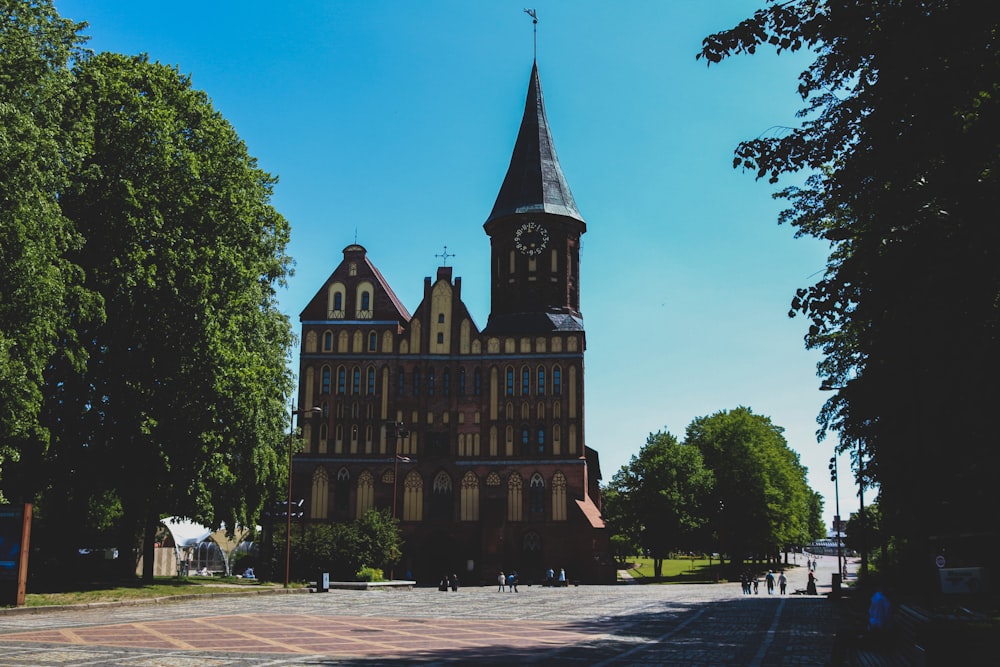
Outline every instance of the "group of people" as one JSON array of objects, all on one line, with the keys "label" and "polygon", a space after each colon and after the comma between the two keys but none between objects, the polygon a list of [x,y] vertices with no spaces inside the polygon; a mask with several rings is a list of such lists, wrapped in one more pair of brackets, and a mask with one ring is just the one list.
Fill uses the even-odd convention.
[{"label": "group of people", "polygon": [[445,592],[449,590],[457,592],[459,585],[459,581],[456,574],[446,575],[448,574],[442,576],[440,581],[438,590]]},{"label": "group of people", "polygon": [[[497,578],[498,586],[498,592],[518,592],[517,586],[519,582],[519,577],[516,571],[506,574],[502,571],[500,571]],[[546,573],[545,581],[543,585],[548,586],[567,586],[566,572],[564,568],[559,569],[558,576],[553,569],[549,568]]]},{"label": "group of people", "polygon": [[[768,595],[774,595],[776,584],[781,595],[785,595],[787,591],[787,578],[783,571],[779,571],[776,576],[773,570],[769,570],[764,578]],[[740,576],[742,591],[744,595],[759,594],[759,577],[755,574],[745,570]]]},{"label": "group of people", "polygon": [[498,583],[499,585],[498,592],[504,592],[506,587],[507,592],[518,592],[517,586],[519,578],[516,572],[512,572],[506,575],[501,570],[498,577]]},{"label": "group of people", "polygon": [[549,568],[546,573],[546,577],[545,586],[558,586],[562,587],[567,585],[566,573],[564,568],[560,568],[557,579],[553,569]]}]

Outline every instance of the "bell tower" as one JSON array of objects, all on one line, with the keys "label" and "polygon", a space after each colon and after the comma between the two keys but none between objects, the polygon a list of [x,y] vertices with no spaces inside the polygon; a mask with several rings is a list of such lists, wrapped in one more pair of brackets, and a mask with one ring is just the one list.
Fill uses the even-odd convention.
[{"label": "bell tower", "polygon": [[537,64],[533,63],[523,116],[508,169],[491,213],[483,226],[491,241],[491,313],[484,333],[541,333],[567,328],[583,330],[579,291],[579,253],[581,236],[586,230],[586,224],[578,209],[560,166],[547,120]]}]

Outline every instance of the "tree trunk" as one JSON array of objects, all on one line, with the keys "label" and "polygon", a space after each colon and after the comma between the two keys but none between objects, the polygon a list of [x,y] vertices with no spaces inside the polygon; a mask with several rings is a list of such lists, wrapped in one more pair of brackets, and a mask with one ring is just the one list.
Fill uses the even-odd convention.
[{"label": "tree trunk", "polygon": [[152,584],[154,580],[155,550],[155,539],[159,521],[153,514],[149,514],[146,519],[143,533],[142,546],[142,561],[143,565],[142,574],[142,582],[145,584]]}]

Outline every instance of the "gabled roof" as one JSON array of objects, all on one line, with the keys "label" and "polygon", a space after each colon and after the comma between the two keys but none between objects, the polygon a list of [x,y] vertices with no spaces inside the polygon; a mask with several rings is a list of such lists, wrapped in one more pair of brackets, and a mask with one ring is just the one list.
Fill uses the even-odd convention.
[{"label": "gabled roof", "polygon": [[548,125],[537,67],[537,62],[533,64],[524,113],[507,173],[491,213],[485,224],[502,217],[518,214],[542,212],[566,216],[583,222],[559,163]]},{"label": "gabled roof", "polygon": [[399,298],[392,289],[388,282],[367,255],[365,250],[364,261],[372,273],[381,289],[387,294],[395,309],[404,321],[408,321],[412,318],[410,314]]},{"label": "gabled roof", "polygon": [[589,495],[585,495],[582,500],[576,499],[575,501],[578,507],[592,528],[605,528],[606,526],[599,510]]},{"label": "gabled roof", "polygon": [[[412,317],[381,273],[367,255],[366,248],[354,242],[343,249],[344,258],[327,279],[300,314],[300,320],[328,320],[327,307],[327,290],[332,281],[348,283],[359,278],[367,278],[372,280],[376,287],[373,297],[373,305],[377,311],[375,319],[385,320],[398,319],[402,322],[409,322]],[[364,266],[355,276],[351,275],[348,267],[353,263],[359,267]]]}]

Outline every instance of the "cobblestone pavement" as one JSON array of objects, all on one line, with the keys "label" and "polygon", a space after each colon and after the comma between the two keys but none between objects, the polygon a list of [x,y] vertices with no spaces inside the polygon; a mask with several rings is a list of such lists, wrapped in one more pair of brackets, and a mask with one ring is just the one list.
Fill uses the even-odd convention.
[{"label": "cobblestone pavement", "polygon": [[[643,585],[583,586],[560,589],[521,585],[519,593],[497,592],[495,587],[463,587],[456,593],[420,588],[409,591],[335,591],[319,594],[217,597],[164,603],[0,615],[0,666],[115,665],[134,667],[158,667],[437,664],[507,665],[516,662],[550,665],[827,665],[834,635],[833,606],[822,596],[768,596],[762,584],[759,596],[743,596],[737,583],[713,585]],[[789,591],[805,587],[805,566],[791,571]],[[822,559],[817,578],[828,581],[834,558]]]}]

